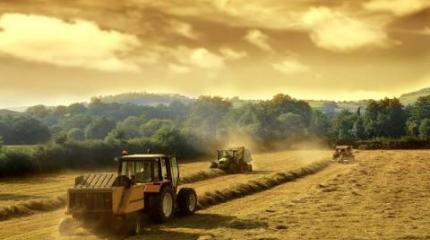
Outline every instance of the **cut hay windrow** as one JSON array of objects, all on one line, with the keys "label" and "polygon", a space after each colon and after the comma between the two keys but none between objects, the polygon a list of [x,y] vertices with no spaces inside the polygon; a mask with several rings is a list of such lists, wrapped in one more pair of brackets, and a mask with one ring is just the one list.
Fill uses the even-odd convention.
[{"label": "cut hay windrow", "polygon": [[[323,169],[329,165],[331,161],[320,161],[295,170],[275,173],[269,176],[265,176],[245,183],[240,183],[228,188],[204,193],[205,194],[199,196],[198,208],[202,209],[234,199],[242,197],[269,189],[281,184],[315,173]],[[51,211],[59,209],[64,207],[66,203],[66,195],[53,198],[52,199],[34,200],[6,207],[0,207],[0,221],[3,221],[12,218],[31,215],[38,212]],[[192,183],[221,176],[226,174],[221,170],[213,169],[209,171],[203,171],[181,178],[181,183],[184,184]]]},{"label": "cut hay windrow", "polygon": [[[31,215],[38,212],[51,211],[59,209],[65,206],[66,202],[66,195],[50,199],[38,200],[34,200],[13,205],[4,207],[0,207],[0,222],[11,218]],[[218,169],[211,169],[206,171],[200,171],[194,174],[188,175],[180,178],[180,183],[185,184],[194,183],[200,181],[218,177],[227,174],[223,171]]]},{"label": "cut hay windrow", "polygon": [[0,208],[0,221],[3,221],[13,217],[27,216],[33,214],[37,212],[48,211],[56,210],[65,206],[66,200],[65,196],[60,196],[55,198],[42,200],[34,200],[14,205]]},{"label": "cut hay windrow", "polygon": [[323,169],[329,165],[331,161],[320,161],[301,168],[285,172],[280,172],[267,176],[261,177],[255,180],[251,180],[246,183],[241,183],[225,189],[208,192],[204,193],[203,195],[199,196],[198,207],[200,209],[204,209],[214,205],[226,202],[230,200],[242,197],[266,190],[287,182],[315,173]]},{"label": "cut hay windrow", "polygon": [[179,184],[187,184],[194,183],[200,181],[218,177],[225,175],[227,174],[223,171],[219,169],[209,169],[211,170],[204,171],[200,171],[196,173],[185,176],[180,178],[179,182],[181,183]]}]

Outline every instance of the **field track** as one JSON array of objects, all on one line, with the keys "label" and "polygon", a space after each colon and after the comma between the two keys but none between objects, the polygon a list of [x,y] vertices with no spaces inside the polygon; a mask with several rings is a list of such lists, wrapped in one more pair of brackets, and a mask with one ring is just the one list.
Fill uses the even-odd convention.
[{"label": "field track", "polygon": [[[330,151],[289,151],[285,152],[261,154],[254,157],[256,168],[256,172],[251,174],[247,174],[227,175],[190,184],[190,186],[195,187],[200,196],[206,192],[226,188],[242,183],[246,183],[250,180],[257,179],[263,176],[268,176],[279,171],[286,171],[299,168],[307,165],[322,159],[327,159],[330,155]],[[39,213],[31,216],[12,219],[6,221],[0,222],[0,238],[8,236],[6,239],[42,239],[57,238],[57,226],[58,222],[63,216],[63,209],[51,212]],[[207,168],[207,162],[203,167]]]}]

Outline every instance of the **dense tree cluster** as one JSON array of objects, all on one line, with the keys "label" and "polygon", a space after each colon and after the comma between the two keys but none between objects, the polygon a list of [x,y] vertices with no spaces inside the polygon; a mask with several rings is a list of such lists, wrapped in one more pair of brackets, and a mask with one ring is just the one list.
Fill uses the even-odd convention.
[{"label": "dense tree cluster", "polygon": [[144,139],[165,144],[173,138],[180,139],[201,149],[225,141],[233,136],[248,136],[261,145],[268,146],[275,142],[284,141],[295,141],[313,137],[326,139],[332,142],[349,142],[382,138],[393,139],[407,136],[427,140],[430,136],[430,96],[419,98],[415,104],[404,107],[397,98],[377,101],[368,101],[366,108],[358,108],[356,112],[346,110],[334,111],[334,103],[328,102],[320,109],[313,109],[304,101],[297,100],[279,93],[270,100],[249,102],[204,96],[192,101],[187,102],[174,99],[167,104],[149,105],[139,105],[128,103],[106,102],[99,98],[93,98],[89,104],[77,103],[66,106],[48,107],[41,105],[30,107],[23,114],[0,114],[0,136],[3,143],[9,145],[77,142],[88,140],[101,140],[111,142]]},{"label": "dense tree cluster", "polygon": [[[107,103],[95,97],[89,104],[76,103],[66,106],[48,107],[40,105],[28,108],[25,113],[0,113],[0,176],[11,175],[68,168],[107,166],[114,164],[112,160],[123,149],[128,149],[132,152],[166,152],[175,153],[182,159],[210,153],[234,139],[236,144],[245,144],[250,139],[263,150],[280,146],[287,147],[292,143],[317,138],[332,143],[356,143],[365,145],[369,148],[419,148],[430,147],[430,96],[419,98],[416,103],[405,107],[396,98],[377,101],[368,101],[366,106],[355,111],[340,110],[329,103],[317,109],[312,109],[307,102],[294,99],[286,95],[278,94],[270,100],[260,101],[247,101],[204,96],[189,102],[178,101],[152,106],[127,103]],[[39,145],[29,148],[13,147],[1,145]]]}]

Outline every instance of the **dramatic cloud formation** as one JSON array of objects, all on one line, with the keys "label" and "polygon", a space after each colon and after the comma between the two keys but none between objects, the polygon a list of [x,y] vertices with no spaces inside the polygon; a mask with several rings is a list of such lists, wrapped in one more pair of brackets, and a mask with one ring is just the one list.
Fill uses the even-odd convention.
[{"label": "dramatic cloud formation", "polygon": [[352,18],[340,12],[333,11],[325,7],[318,8],[312,8],[303,15],[303,23],[311,29],[311,38],[318,47],[336,51],[348,51],[367,46],[387,46],[389,43],[388,36],[380,25],[368,23],[364,21]]},{"label": "dramatic cloud formation", "polygon": [[196,33],[191,25],[187,23],[179,21],[171,21],[170,24],[171,30],[182,36],[190,39],[195,40],[198,38],[198,34]]},{"label": "dramatic cloud formation", "polygon": [[221,54],[227,59],[232,60],[238,60],[243,58],[247,56],[247,53],[244,51],[236,51],[230,48],[224,47],[223,46],[220,50]]},{"label": "dramatic cloud formation", "polygon": [[266,51],[270,51],[271,49],[270,45],[268,43],[269,37],[265,34],[260,31],[261,30],[254,29],[252,30],[251,30],[246,34],[245,39],[252,44],[253,44],[261,49]]},{"label": "dramatic cloud formation", "polygon": [[0,2],[0,105],[7,106],[62,103],[69,101],[85,100],[95,95],[108,94],[130,91],[172,92],[195,96],[203,94],[252,98],[269,98],[275,94],[281,92],[300,98],[313,98],[343,100],[392,96],[430,86],[428,64],[430,60],[430,0],[316,0],[296,1],[274,0],[196,0],[192,1],[174,0],[151,1],[147,0],[87,0],[65,1],[43,0],[20,0]]},{"label": "dramatic cloud formation", "polygon": [[287,59],[283,61],[282,62],[273,64],[273,68],[282,73],[287,74],[294,74],[307,72],[311,69],[309,67],[302,63],[294,59]]},{"label": "dramatic cloud formation", "polygon": [[389,12],[398,16],[402,16],[411,14],[422,10],[430,6],[430,1],[424,0],[372,0],[367,2],[363,6],[367,9],[373,11],[382,11]]},{"label": "dramatic cloud formation", "polygon": [[53,64],[60,66],[89,68],[106,71],[136,71],[140,68],[135,64],[122,59],[119,55],[128,53],[140,46],[139,40],[133,35],[120,33],[115,31],[105,31],[100,29],[95,23],[82,20],[75,20],[71,22],[65,22],[56,18],[35,15],[13,14],[3,14],[0,19],[0,52],[12,55],[30,61],[43,62]]},{"label": "dramatic cloud formation", "polygon": [[176,57],[177,61],[182,64],[196,67],[209,70],[217,70],[223,68],[225,65],[225,61],[223,57],[217,54],[211,52],[205,48],[198,48],[192,49],[182,46],[178,48],[173,50],[172,49],[172,54]]}]

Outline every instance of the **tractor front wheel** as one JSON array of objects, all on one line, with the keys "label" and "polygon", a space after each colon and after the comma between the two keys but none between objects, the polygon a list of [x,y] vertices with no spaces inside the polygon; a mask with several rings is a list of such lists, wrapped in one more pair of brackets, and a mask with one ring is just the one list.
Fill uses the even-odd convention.
[{"label": "tractor front wheel", "polygon": [[180,215],[184,216],[193,214],[196,210],[197,206],[197,195],[194,189],[190,188],[183,188],[179,190],[177,201]]},{"label": "tractor front wheel", "polygon": [[158,223],[164,223],[171,219],[173,215],[175,208],[175,196],[174,192],[171,187],[164,187],[159,194],[157,194],[149,196],[149,214],[153,222]]}]

